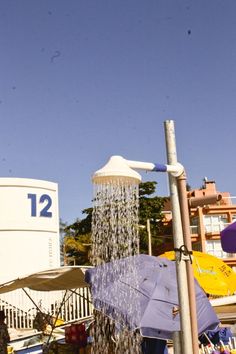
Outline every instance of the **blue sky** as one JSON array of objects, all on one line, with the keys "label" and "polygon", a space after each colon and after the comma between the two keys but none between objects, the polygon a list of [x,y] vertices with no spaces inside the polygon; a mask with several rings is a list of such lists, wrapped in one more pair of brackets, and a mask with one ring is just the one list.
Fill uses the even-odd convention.
[{"label": "blue sky", "polygon": [[[200,187],[205,176],[216,181],[218,191],[227,191],[236,196],[235,138],[236,112],[236,0],[37,0],[36,0],[0,0],[0,117],[1,121],[0,138],[1,177],[19,177],[49,180],[59,184],[59,197],[60,215],[63,221],[71,223],[82,216],[82,210],[91,206],[93,189],[91,178],[94,171],[103,166],[111,155],[120,155],[131,160],[166,163],[166,153],[164,131],[164,120],[174,119],[175,125],[178,159],[185,167],[189,183],[193,189]],[[143,181],[154,180],[158,182],[157,195],[168,195],[167,175],[143,174]]]}]

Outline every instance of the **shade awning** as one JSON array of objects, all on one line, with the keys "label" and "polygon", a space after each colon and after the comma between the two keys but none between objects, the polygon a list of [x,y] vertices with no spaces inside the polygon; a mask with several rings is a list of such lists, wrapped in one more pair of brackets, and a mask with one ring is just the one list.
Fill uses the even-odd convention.
[{"label": "shade awning", "polygon": [[24,288],[28,288],[32,290],[41,291],[48,291],[65,290],[74,289],[82,287],[88,287],[88,285],[84,279],[84,274],[87,269],[92,267],[86,266],[66,266],[52,269],[30,274],[24,277],[19,278],[0,285],[0,294],[12,291],[17,289]]}]

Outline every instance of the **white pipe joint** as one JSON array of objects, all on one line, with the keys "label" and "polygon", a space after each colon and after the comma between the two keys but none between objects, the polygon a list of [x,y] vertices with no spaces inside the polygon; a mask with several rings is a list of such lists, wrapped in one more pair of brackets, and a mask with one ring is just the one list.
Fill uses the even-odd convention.
[{"label": "white pipe joint", "polygon": [[178,163],[174,164],[176,165],[166,165],[167,167],[167,172],[171,174],[171,175],[175,177],[179,177],[184,171],[184,168],[182,164]]}]

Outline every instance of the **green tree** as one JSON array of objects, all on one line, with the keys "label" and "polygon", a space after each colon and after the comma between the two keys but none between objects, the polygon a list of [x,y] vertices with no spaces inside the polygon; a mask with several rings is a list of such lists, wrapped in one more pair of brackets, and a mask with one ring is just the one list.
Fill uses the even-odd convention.
[{"label": "green tree", "polygon": [[81,212],[86,215],[84,219],[81,220],[77,219],[74,223],[70,225],[65,227],[64,246],[64,251],[66,255],[65,259],[66,259],[68,264],[80,264],[80,265],[84,264],[89,265],[89,253],[91,245],[91,232],[92,212],[93,208],[87,208]]},{"label": "green tree", "polygon": [[162,212],[163,208],[166,198],[162,197],[155,196],[154,194],[156,191],[157,181],[150,182],[145,182],[140,184],[139,193],[139,222],[140,228],[139,232],[140,238],[140,253],[148,253],[148,238],[147,223],[149,219],[150,225],[150,230],[152,238],[152,249],[154,255],[156,249],[163,241],[162,237],[164,230],[163,221],[162,223],[163,217]]}]

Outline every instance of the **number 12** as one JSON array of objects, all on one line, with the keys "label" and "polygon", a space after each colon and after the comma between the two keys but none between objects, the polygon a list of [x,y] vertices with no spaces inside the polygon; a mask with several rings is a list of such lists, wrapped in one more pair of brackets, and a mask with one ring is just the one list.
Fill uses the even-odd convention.
[{"label": "number 12", "polygon": [[[52,204],[52,200],[50,196],[46,194],[44,194],[40,196],[39,201],[40,204],[45,203],[47,204],[41,208],[39,216],[42,217],[52,217],[52,212],[49,211],[50,208]],[[27,194],[29,200],[30,198],[31,202],[31,215],[32,217],[36,217],[37,215],[37,195],[35,194]]]}]

